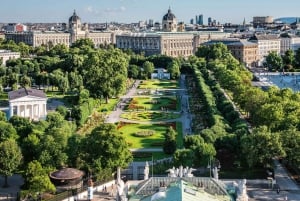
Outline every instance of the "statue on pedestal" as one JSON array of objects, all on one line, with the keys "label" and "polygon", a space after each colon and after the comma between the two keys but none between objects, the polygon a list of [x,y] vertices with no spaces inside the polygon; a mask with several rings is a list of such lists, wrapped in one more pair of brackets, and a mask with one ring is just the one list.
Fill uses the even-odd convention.
[{"label": "statue on pedestal", "polygon": [[149,178],[149,165],[147,161],[146,162],[144,170],[144,180],[150,179]]}]

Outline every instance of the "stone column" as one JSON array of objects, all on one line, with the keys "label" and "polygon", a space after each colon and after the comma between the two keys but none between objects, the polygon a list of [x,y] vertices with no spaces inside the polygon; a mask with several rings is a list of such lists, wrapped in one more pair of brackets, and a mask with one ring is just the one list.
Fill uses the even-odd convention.
[{"label": "stone column", "polygon": [[13,113],[14,105],[10,104],[9,107],[9,117],[10,119],[13,115]]}]

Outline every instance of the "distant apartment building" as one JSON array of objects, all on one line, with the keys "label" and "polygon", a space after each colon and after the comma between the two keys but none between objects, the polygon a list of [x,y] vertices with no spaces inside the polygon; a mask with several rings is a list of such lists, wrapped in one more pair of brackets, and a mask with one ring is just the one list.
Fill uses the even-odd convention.
[{"label": "distant apartment building", "polygon": [[7,24],[4,28],[6,32],[22,32],[27,31],[27,26],[19,23],[11,23]]},{"label": "distant apartment building", "polygon": [[288,35],[287,37],[281,37],[280,40],[280,54],[283,55],[284,55],[287,50],[289,50],[289,49],[294,51],[294,52],[300,48],[300,37],[296,36],[292,36]]},{"label": "distant apartment building", "polygon": [[243,63],[248,67],[253,67],[257,66],[259,61],[258,56],[258,44],[244,40],[239,40],[239,41],[227,44],[228,49],[230,50],[232,54],[239,62]]},{"label": "distant apartment building", "polygon": [[69,46],[77,40],[85,38],[90,38],[94,43],[96,47],[103,45],[111,44],[115,43],[115,36],[113,32],[98,32],[88,31],[88,24],[81,24],[81,20],[74,10],[73,15],[69,19],[69,25],[68,30],[62,31],[35,31],[25,32],[27,31],[19,32],[6,32],[4,37],[8,40],[12,40],[16,42],[16,43],[23,42],[34,47],[42,45],[47,45],[52,44],[50,45],[64,44]]},{"label": "distant apartment building", "polygon": [[203,44],[206,45],[210,45],[214,44],[221,43],[225,44],[235,58],[240,62],[250,67],[251,66],[253,67],[258,65],[258,60],[259,62],[258,55],[258,47],[257,43],[250,42],[246,40],[242,40],[235,38],[226,38],[224,39],[213,39]]},{"label": "distant apartment building", "polygon": [[15,59],[20,58],[20,53],[18,52],[13,52],[9,50],[0,50],[0,66],[3,65],[5,66],[6,65],[6,61],[10,60],[11,59]]},{"label": "distant apartment building", "polygon": [[268,54],[273,51],[279,54],[280,54],[281,48],[281,42],[280,38],[276,35],[270,35],[272,34],[265,35],[267,34],[262,34],[260,35],[255,35],[251,38],[250,39],[251,42],[254,42],[258,44],[258,53],[259,65],[263,65],[262,64]]},{"label": "distant apartment building", "polygon": [[268,25],[273,23],[274,21],[273,17],[271,16],[256,16],[254,17],[253,18],[253,25],[255,28],[258,27],[264,27]]}]

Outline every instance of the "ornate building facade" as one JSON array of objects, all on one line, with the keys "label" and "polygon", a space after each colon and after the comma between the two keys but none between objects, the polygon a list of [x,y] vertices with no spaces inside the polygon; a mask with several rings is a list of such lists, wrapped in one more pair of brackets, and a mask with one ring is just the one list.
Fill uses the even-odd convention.
[{"label": "ornate building facade", "polygon": [[157,54],[161,54],[174,57],[187,57],[194,54],[197,49],[201,43],[205,42],[211,39],[215,39],[226,38],[231,34],[218,31],[212,32],[185,32],[183,27],[178,29],[177,20],[174,14],[173,14],[169,8],[168,13],[163,16],[162,21],[162,32],[158,32],[128,33],[123,33],[116,35],[116,47],[122,49],[130,49],[138,53],[144,52],[146,56]]},{"label": "ornate building facade", "polygon": [[167,14],[164,15],[162,21],[162,31],[171,32],[176,32],[177,30],[177,20],[174,14],[172,13],[170,8],[169,7]]},{"label": "ornate building facade", "polygon": [[51,45],[64,44],[69,46],[79,39],[90,38],[94,43],[97,48],[101,45],[113,44],[115,41],[115,34],[112,32],[95,32],[89,31],[88,24],[82,24],[79,16],[74,11],[73,15],[69,19],[69,25],[68,30],[63,32],[55,31],[43,31],[17,32],[5,33],[5,38],[8,40],[12,40],[16,42],[16,43],[23,42],[34,47],[51,44]]}]

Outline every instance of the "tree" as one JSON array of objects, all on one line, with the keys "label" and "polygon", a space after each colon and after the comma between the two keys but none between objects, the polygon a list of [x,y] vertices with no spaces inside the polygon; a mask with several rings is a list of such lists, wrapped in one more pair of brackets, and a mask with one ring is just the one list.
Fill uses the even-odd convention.
[{"label": "tree", "polygon": [[33,126],[28,118],[26,118],[18,116],[14,116],[10,118],[9,121],[15,129],[17,133],[20,137],[20,139],[22,139],[28,136],[33,130]]},{"label": "tree", "polygon": [[6,140],[11,139],[9,138],[13,139],[17,139],[18,137],[16,130],[14,128],[11,123],[5,122],[4,121],[0,121],[0,142]]},{"label": "tree", "polygon": [[126,167],[132,159],[131,153],[128,148],[128,145],[124,138],[116,128],[115,124],[101,124],[92,131],[91,134],[87,135],[85,139],[83,139],[81,152],[86,165],[90,168],[95,169],[106,169],[115,170],[119,167]]},{"label": "tree", "polygon": [[285,156],[285,153],[283,149],[279,134],[277,133],[272,133],[266,128],[268,127],[260,127],[253,129],[253,133],[242,137],[241,139],[242,153],[246,160],[249,167],[254,167],[258,165],[260,166],[267,167],[272,167],[273,161],[273,157],[280,157]]},{"label": "tree", "polygon": [[281,70],[282,66],[283,66],[283,62],[281,57],[277,52],[273,51],[271,52],[267,55],[265,63],[266,63],[266,65],[270,71],[276,71]]},{"label": "tree", "polygon": [[128,77],[130,78],[137,79],[139,77],[140,71],[140,67],[136,65],[131,64],[131,65],[128,66]]},{"label": "tree", "polygon": [[170,126],[164,134],[165,139],[164,142],[163,147],[164,153],[169,154],[173,154],[176,150],[177,145],[176,142],[176,138],[177,134],[175,130],[171,127]]},{"label": "tree", "polygon": [[295,56],[295,63],[298,68],[300,67],[300,49],[299,47],[296,51]]},{"label": "tree", "polygon": [[54,128],[52,127],[60,128],[62,125],[64,121],[64,117],[58,112],[51,112],[47,114],[46,121],[49,122],[49,127],[47,128]]},{"label": "tree", "polygon": [[300,163],[300,132],[294,129],[290,129],[290,130],[283,131],[280,133],[281,137],[282,144],[284,151],[285,149],[286,156],[286,160],[293,165],[298,166]]},{"label": "tree", "polygon": [[4,121],[4,122],[8,119],[6,117],[6,113],[2,111],[0,111],[0,121]]},{"label": "tree", "polygon": [[151,73],[153,73],[154,69],[154,64],[152,62],[146,61],[143,63],[143,75],[144,75],[146,79],[151,77]]},{"label": "tree", "polygon": [[91,96],[98,98],[105,97],[107,103],[112,96],[118,96],[125,91],[127,75],[128,57],[122,52],[118,49],[114,49],[104,50],[99,49],[98,51],[93,53],[89,55],[89,59],[86,60],[85,66],[86,72],[84,76],[84,80],[86,84],[85,86],[90,92]]},{"label": "tree", "polygon": [[290,70],[292,69],[295,62],[295,55],[293,50],[290,49],[286,51],[282,58],[283,60],[283,64],[284,62],[285,68],[286,70]]},{"label": "tree", "polygon": [[177,79],[180,75],[180,67],[177,61],[173,60],[172,62],[168,64],[167,68],[169,73],[170,73],[171,77],[171,79]]},{"label": "tree", "polygon": [[29,192],[34,195],[37,193],[51,192],[55,192],[55,186],[52,184],[48,175],[48,170],[42,167],[42,166],[38,161],[34,160],[28,164],[26,169],[25,172],[25,185],[26,185]]},{"label": "tree", "polygon": [[176,150],[173,156],[174,160],[174,164],[177,166],[181,166],[179,165],[191,167],[193,166],[193,162],[194,154],[193,150],[189,149],[179,149],[177,150]]},{"label": "tree", "polygon": [[21,150],[16,142],[12,139],[8,139],[0,143],[0,173],[4,175],[5,176],[5,180],[4,187],[8,187],[8,176],[9,176],[13,175],[14,171],[16,171],[18,167],[21,163],[22,159],[22,155]]}]

